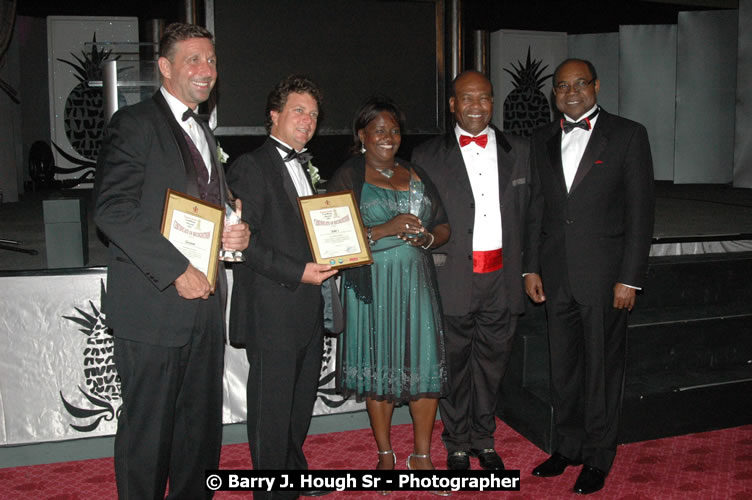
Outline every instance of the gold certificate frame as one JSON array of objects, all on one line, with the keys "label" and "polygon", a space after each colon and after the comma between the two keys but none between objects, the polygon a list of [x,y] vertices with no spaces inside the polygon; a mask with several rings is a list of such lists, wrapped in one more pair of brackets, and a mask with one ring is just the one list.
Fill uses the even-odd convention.
[{"label": "gold certificate frame", "polygon": [[215,291],[219,264],[219,254],[223,229],[225,212],[221,207],[173,190],[168,188],[166,195],[162,223],[161,233],[166,238],[189,260],[191,264],[206,275],[211,287],[212,294]]},{"label": "gold certificate frame", "polygon": [[327,264],[338,269],[367,265],[373,263],[370,248],[357,204],[352,190],[309,196],[299,198],[298,202],[306,231],[310,248],[315,262],[322,264]]}]

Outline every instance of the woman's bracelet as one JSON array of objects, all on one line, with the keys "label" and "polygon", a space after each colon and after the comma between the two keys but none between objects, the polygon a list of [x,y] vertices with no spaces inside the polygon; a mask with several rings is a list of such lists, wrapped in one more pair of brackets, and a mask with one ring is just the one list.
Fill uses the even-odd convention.
[{"label": "woman's bracelet", "polygon": [[370,226],[368,227],[367,228],[367,237],[369,245],[369,246],[373,246],[375,245],[375,241],[372,238],[372,227]]},{"label": "woman's bracelet", "polygon": [[430,246],[434,243],[435,239],[434,235],[430,232],[428,232],[428,237],[429,235],[431,239],[429,243],[426,245],[421,246],[421,248],[426,249],[426,250],[430,248]]}]

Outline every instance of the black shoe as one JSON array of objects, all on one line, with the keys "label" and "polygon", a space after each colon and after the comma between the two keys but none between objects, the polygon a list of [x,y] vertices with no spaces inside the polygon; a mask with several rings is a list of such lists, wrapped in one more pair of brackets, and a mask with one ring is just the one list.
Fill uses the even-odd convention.
[{"label": "black shoe", "polygon": [[557,476],[563,473],[567,466],[578,465],[580,464],[578,462],[571,460],[556,452],[545,461],[532,470],[532,474],[541,477],[552,477]]},{"label": "black shoe", "polygon": [[592,466],[585,465],[579,475],[574,485],[573,490],[576,493],[585,495],[593,493],[603,488],[605,481],[606,473]]},{"label": "black shoe", "polygon": [[504,470],[504,465],[502,460],[495,450],[492,448],[488,448],[480,450],[471,449],[470,454],[479,459],[480,467],[486,470]]},{"label": "black shoe", "polygon": [[311,490],[304,490],[300,491],[300,496],[311,497],[315,497],[324,496],[330,494],[335,490],[325,489],[313,489]]},{"label": "black shoe", "polygon": [[458,470],[458,471],[470,469],[470,463],[469,458],[467,453],[463,451],[454,451],[456,452],[449,453],[447,459],[447,466],[448,470]]}]

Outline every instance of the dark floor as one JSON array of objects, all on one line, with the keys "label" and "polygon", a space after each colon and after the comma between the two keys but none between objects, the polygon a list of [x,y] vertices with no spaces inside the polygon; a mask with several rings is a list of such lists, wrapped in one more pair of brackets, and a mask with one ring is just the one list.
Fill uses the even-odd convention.
[{"label": "dark floor", "polygon": [[[660,240],[667,238],[681,238],[689,241],[717,236],[721,239],[727,239],[731,235],[740,235],[738,239],[752,239],[752,189],[733,188],[723,185],[675,185],[669,182],[656,182],[656,216],[654,236]],[[90,190],[71,190],[64,192],[25,193],[20,202],[0,204],[0,239],[17,240],[21,242],[20,248],[36,250],[39,254],[33,255],[0,249],[0,271],[38,270],[47,268],[47,259],[42,201],[46,199],[71,197],[85,200],[88,208],[88,267],[106,266],[106,249],[98,236],[92,220],[92,203]]]}]

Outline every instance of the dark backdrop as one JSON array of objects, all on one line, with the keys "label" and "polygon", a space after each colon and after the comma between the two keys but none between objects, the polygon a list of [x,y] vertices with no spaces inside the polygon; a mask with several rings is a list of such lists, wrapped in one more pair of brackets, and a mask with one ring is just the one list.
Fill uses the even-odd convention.
[{"label": "dark backdrop", "polygon": [[[220,57],[220,80],[218,84],[218,127],[229,127],[263,127],[266,96],[275,83],[288,74],[301,73],[308,75],[320,86],[324,94],[319,134],[348,134],[354,110],[369,96],[378,93],[390,96],[403,108],[407,117],[407,133],[439,133],[441,123],[437,103],[444,106],[437,80],[436,4],[432,1],[310,0],[243,1],[215,0],[214,23],[217,51]],[[262,134],[264,130],[246,130],[241,133]]]}]

